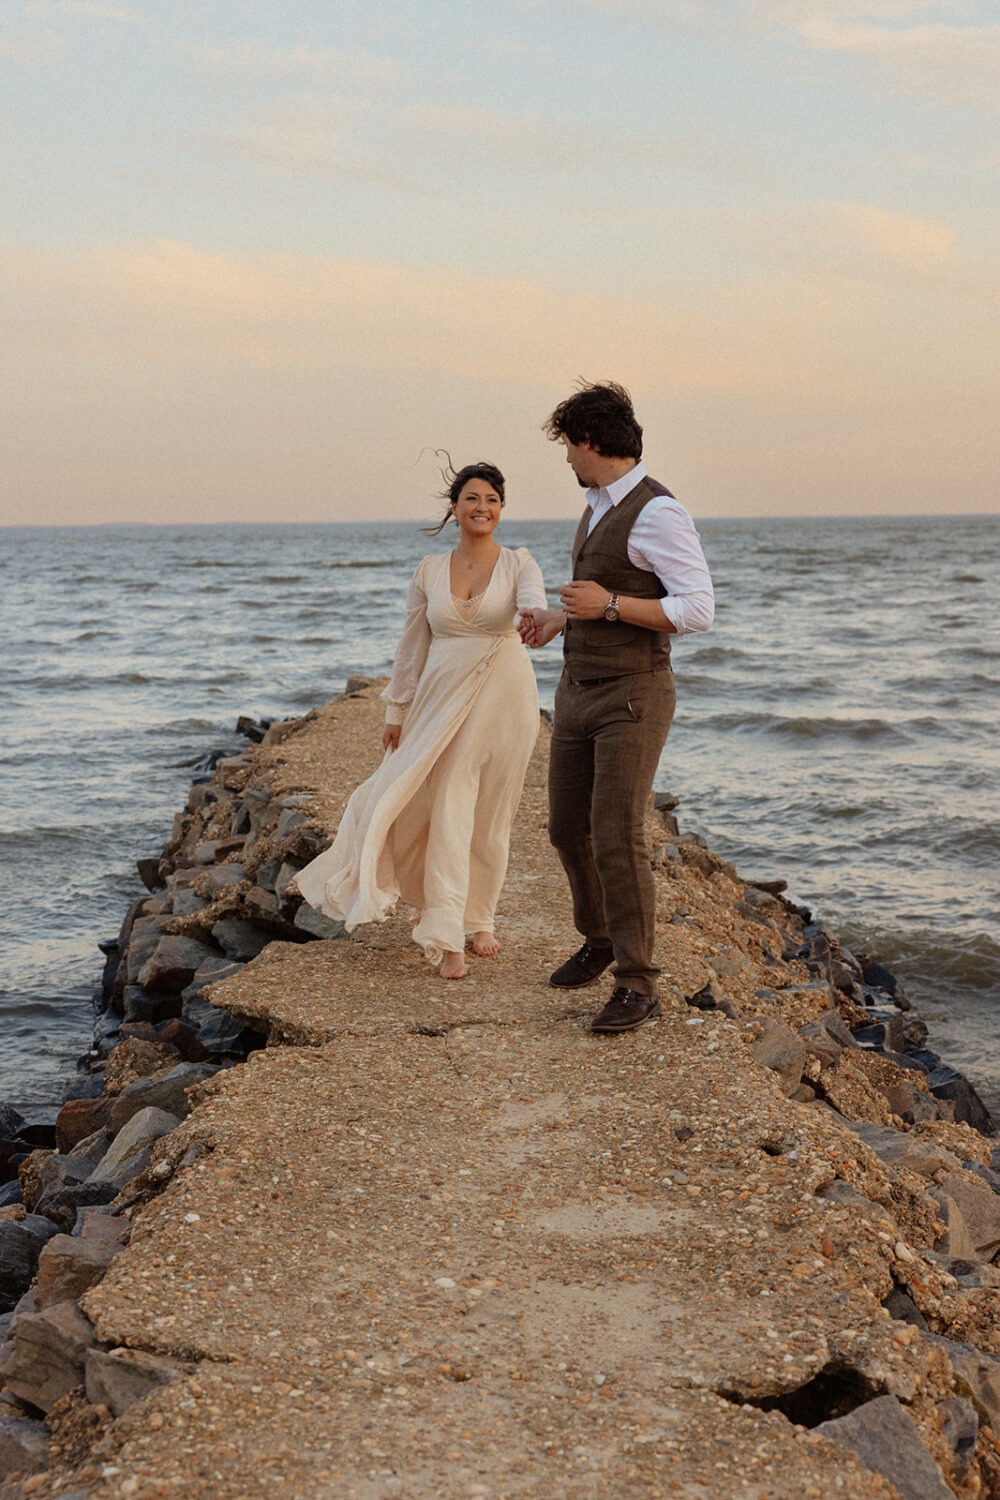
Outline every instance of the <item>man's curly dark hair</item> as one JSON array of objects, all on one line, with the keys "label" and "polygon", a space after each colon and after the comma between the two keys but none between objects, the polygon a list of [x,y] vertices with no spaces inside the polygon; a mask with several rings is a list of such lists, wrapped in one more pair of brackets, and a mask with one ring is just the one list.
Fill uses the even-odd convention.
[{"label": "man's curly dark hair", "polygon": [[557,406],[542,427],[552,442],[564,437],[576,446],[587,441],[602,456],[640,459],[642,455],[642,428],[636,419],[630,394],[623,386],[614,382],[603,382],[589,385],[582,384],[580,389]]}]

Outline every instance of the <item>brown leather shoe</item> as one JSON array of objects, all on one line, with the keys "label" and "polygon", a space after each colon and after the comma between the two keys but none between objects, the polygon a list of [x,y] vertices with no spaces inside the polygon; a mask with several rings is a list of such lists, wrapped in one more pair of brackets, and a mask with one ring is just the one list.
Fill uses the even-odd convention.
[{"label": "brown leather shoe", "polygon": [[610,966],[614,959],[613,947],[596,947],[584,942],[582,947],[550,975],[549,984],[554,987],[565,988],[577,988],[591,983]]},{"label": "brown leather shoe", "polygon": [[660,1014],[660,1003],[657,996],[641,994],[624,987],[616,987],[607,1003],[591,1023],[591,1031],[599,1033],[616,1033],[634,1029],[648,1020]]}]

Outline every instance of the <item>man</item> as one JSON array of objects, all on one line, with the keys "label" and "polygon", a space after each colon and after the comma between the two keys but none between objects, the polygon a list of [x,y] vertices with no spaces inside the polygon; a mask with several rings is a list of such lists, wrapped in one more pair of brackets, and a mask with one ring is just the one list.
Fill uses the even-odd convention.
[{"label": "man", "polygon": [[642,461],[642,433],[627,390],[611,382],[585,387],[561,403],[543,426],[551,440],[560,442],[588,501],[572,549],[573,578],[559,590],[562,609],[525,611],[520,629],[529,646],[539,647],[564,632],[564,670],[556,693],[549,780],[549,834],[571,884],[574,921],[584,945],[549,977],[553,987],[571,988],[591,983],[612,964],[615,986],[608,1002],[592,1022],[592,1031],[608,1034],[631,1030],[660,1013],[655,962],[655,886],[645,841],[644,825],[653,780],[674,711],[675,693],[670,658],[671,636],[709,628],[715,611],[711,580],[692,518],[663,485],[650,478]]}]

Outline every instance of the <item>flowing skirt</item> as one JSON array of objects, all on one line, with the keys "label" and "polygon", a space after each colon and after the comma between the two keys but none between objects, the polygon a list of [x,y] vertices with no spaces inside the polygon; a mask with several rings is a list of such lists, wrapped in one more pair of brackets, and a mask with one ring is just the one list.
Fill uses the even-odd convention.
[{"label": "flowing skirt", "polygon": [[378,770],[352,793],[333,844],[300,872],[295,882],[306,901],[350,928],[385,917],[401,897],[421,914],[412,936],[436,965],[445,951],[463,951],[467,933],[493,930],[495,907],[506,871],[510,832],[539,725],[537,691],[533,670],[518,636],[435,636],[397,747],[387,753]]}]

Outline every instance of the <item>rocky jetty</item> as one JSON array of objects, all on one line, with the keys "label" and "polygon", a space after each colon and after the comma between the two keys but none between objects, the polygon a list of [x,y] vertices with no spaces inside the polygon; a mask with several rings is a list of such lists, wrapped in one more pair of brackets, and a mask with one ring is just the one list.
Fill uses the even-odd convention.
[{"label": "rocky jetty", "polygon": [[629,1037],[592,1037],[587,1025],[602,993],[549,990],[546,975],[576,945],[563,881],[545,837],[545,727],[529,772],[500,913],[503,952],[458,984],[440,981],[411,942],[406,914],[348,936],[300,902],[293,877],[331,837],[351,787],[377,763],[381,710],[376,685],[358,679],[338,701],[298,721],[251,729],[252,746],[200,775],[162,856],[139,861],[146,889],[109,945],[95,1045],[61,1107],[51,1143],[0,1111],[0,1500],[381,1496],[780,1497],[1000,1496],[1000,1162],[987,1113],[968,1082],[940,1063],[894,977],[869,956],[850,954],[772,881],[746,881],[678,823],[669,797],[650,813],[649,847],[658,882],[658,955],[664,967],[663,1018]]}]

